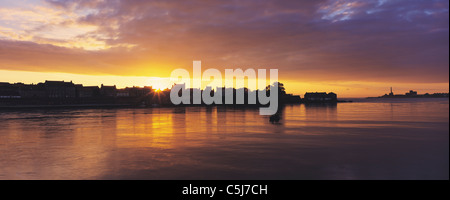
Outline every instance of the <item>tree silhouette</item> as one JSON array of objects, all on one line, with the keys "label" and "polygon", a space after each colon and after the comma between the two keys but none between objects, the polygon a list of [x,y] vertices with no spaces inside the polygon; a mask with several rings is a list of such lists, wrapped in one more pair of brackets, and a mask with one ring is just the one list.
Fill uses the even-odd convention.
[{"label": "tree silhouette", "polygon": [[266,86],[266,91],[268,91],[269,92],[271,87],[275,87],[275,84],[278,84],[278,90],[279,96],[283,95],[287,95],[286,94],[285,88],[283,83],[279,82],[275,82],[271,85]]}]

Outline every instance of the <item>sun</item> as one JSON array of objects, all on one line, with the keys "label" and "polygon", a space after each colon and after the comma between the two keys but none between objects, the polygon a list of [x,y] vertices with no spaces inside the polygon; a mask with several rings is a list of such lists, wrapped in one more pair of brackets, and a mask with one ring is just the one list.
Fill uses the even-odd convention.
[{"label": "sun", "polygon": [[150,86],[157,91],[162,91],[170,87],[170,83],[169,78],[165,78],[153,77],[149,79],[148,84]]},{"label": "sun", "polygon": [[165,88],[165,87],[160,84],[155,84],[151,85],[153,89],[155,89],[157,91],[161,91],[167,88]]}]

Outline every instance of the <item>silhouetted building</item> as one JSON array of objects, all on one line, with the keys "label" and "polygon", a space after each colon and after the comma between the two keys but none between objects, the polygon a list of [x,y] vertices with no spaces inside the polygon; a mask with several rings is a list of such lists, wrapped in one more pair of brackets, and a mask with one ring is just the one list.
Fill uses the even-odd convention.
[{"label": "silhouetted building", "polygon": [[13,85],[8,83],[0,82],[0,98],[3,99],[20,98],[21,98],[21,96],[19,92],[15,89]]},{"label": "silhouetted building", "polygon": [[150,87],[144,86],[146,87],[128,87],[123,89],[119,89],[118,88],[116,97],[143,97],[149,95],[152,91],[152,87]]},{"label": "silhouetted building", "polygon": [[119,97],[130,97],[130,94],[128,90],[124,89],[118,89],[117,92],[116,96]]},{"label": "silhouetted building", "polygon": [[[76,96],[76,91],[75,86],[72,82],[56,81],[46,81],[43,85],[46,91],[48,98],[75,98]],[[42,84],[41,82],[37,85]]]},{"label": "silhouetted building", "polygon": [[79,92],[78,90],[79,96],[81,98],[85,98],[96,97],[100,96],[100,88],[97,86],[87,86],[79,88]]},{"label": "silhouetted building", "polygon": [[278,97],[280,98],[280,102],[283,103],[300,103],[301,101],[301,97],[299,95],[285,94]]},{"label": "silhouetted building", "polygon": [[412,96],[417,96],[417,91],[410,90],[409,92],[404,95],[409,96],[411,97]]},{"label": "silhouetted building", "polygon": [[[57,81],[46,81],[43,83],[33,84],[29,84],[17,83],[13,84],[0,82],[0,105],[68,105],[83,104],[91,106],[94,105],[119,105],[136,106],[173,105],[170,99],[170,88],[163,91],[156,91],[151,87],[129,87],[117,90],[116,86],[106,86],[102,84],[101,87],[95,86],[85,86],[71,82]],[[262,92],[270,96],[270,88],[266,86],[266,89],[252,91],[247,88],[226,88],[222,87],[211,91],[209,96],[216,96],[218,91],[222,92],[222,99],[215,103],[219,104],[228,105],[226,99],[232,100],[231,104],[236,105],[261,105],[258,98],[258,93]],[[297,95],[287,94],[284,90],[283,84],[280,83],[278,96],[280,104],[301,103],[301,98]],[[201,95],[204,91],[200,89],[186,88],[185,91],[190,93],[190,104],[198,103],[205,104]],[[200,102],[193,102],[194,93],[200,95]],[[183,93],[180,91],[179,96]],[[335,94],[331,92],[329,95]]]},{"label": "silhouetted building", "polygon": [[0,91],[0,99],[17,99],[22,98],[19,92],[15,91]]},{"label": "silhouetted building", "polygon": [[449,97],[449,93],[435,93],[431,94],[427,93],[423,94],[418,94],[418,92],[413,90],[411,90],[403,95],[404,94],[394,94],[392,91],[392,86],[391,88],[391,92],[382,96],[376,97],[367,97],[370,98],[447,98]]},{"label": "silhouetted building", "polygon": [[331,92],[327,94],[326,92],[316,92],[312,93],[305,93],[304,98],[304,102],[308,103],[321,102],[337,102],[337,96],[335,93]]},{"label": "silhouetted building", "polygon": [[114,86],[104,86],[102,83],[100,90],[100,92],[101,96],[106,97],[116,97],[117,91],[115,84]]},{"label": "silhouetted building", "polygon": [[46,98],[48,97],[46,89],[44,85],[44,84],[33,85],[35,84],[30,85],[18,84],[17,84],[17,87],[19,92],[23,99],[24,98],[30,98],[41,99]]}]

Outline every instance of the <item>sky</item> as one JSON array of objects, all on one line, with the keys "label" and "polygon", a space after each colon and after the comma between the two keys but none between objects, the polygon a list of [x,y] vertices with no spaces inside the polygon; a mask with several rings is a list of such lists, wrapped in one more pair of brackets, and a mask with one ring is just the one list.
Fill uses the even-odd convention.
[{"label": "sky", "polygon": [[177,1],[161,0],[2,0],[0,4],[0,82],[38,83],[47,80],[63,80],[88,85],[110,84],[120,87],[152,85],[159,87],[170,86],[168,79],[173,69],[181,68],[192,71],[193,60],[202,60],[202,69],[215,68],[223,71],[227,69],[278,69],[280,82],[284,83],[288,93],[301,94],[318,91],[336,92],[339,97],[355,97],[378,96],[389,92],[390,87],[394,87],[394,93],[404,93],[412,89],[420,93],[449,92],[449,0],[283,0],[248,0],[244,1],[202,0]]}]

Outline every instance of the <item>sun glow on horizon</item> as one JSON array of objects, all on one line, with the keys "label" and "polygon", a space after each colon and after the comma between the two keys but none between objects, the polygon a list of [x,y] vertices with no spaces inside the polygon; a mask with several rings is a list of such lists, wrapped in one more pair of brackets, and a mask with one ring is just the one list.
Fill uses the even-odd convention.
[{"label": "sun glow on horizon", "polygon": [[[365,82],[347,82],[343,81],[337,82],[305,82],[280,78],[279,81],[284,84],[287,93],[303,96],[307,92],[336,92],[339,98],[357,98],[375,96],[381,96],[389,92],[389,88],[393,86],[395,94],[403,94],[410,90],[414,90],[421,94],[426,93],[438,93],[443,92],[448,93],[449,89],[448,83],[387,83]],[[169,77],[129,76],[97,75],[88,75],[64,73],[46,72],[12,71],[8,70],[0,70],[0,82],[18,83],[21,82],[25,84],[35,84],[43,82],[47,80],[72,82],[76,84],[82,84],[86,86],[114,85],[119,89],[129,87],[141,87],[150,86],[157,91],[161,91],[172,88],[173,84]],[[202,83],[203,88],[207,82]]]},{"label": "sun glow on horizon", "polygon": [[169,78],[153,77],[148,80],[147,85],[151,86],[151,87],[157,91],[162,91],[166,89],[170,89],[173,84],[174,83],[171,83]]}]

